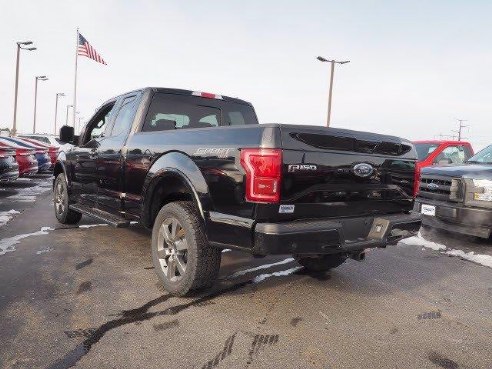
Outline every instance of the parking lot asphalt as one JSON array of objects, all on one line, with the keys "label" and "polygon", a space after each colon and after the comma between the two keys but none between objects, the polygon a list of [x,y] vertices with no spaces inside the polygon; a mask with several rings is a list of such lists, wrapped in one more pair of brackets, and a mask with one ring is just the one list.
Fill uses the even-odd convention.
[{"label": "parking lot asphalt", "polygon": [[[126,229],[115,229],[84,217],[79,226],[64,226],[56,222],[51,203],[51,179],[48,175],[0,185],[0,220],[3,213],[5,222],[0,224],[0,368],[367,368],[492,368],[492,269],[415,244],[408,243],[368,252],[365,262],[350,261],[326,274],[309,275],[289,256],[258,258],[235,251],[223,251],[220,279],[212,290],[186,298],[171,297],[164,291],[153,270],[150,253],[150,232],[136,225]],[[492,256],[490,242],[425,230],[423,237],[456,249]]]}]

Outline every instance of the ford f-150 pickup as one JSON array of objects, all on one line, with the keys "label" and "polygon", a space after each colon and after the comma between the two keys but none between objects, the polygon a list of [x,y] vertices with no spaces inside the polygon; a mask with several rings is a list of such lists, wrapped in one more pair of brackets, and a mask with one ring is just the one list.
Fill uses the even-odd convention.
[{"label": "ford f-150 pickup", "polygon": [[448,231],[461,233],[486,239],[490,237],[492,230],[492,145],[481,151],[460,166],[427,167],[422,170],[419,195],[415,205],[415,210],[423,213],[423,225]]},{"label": "ford f-150 pickup", "polygon": [[168,292],[181,296],[193,290],[212,286],[217,277],[223,248],[243,250],[259,256],[271,254],[292,254],[307,270],[324,271],[342,264],[349,257],[362,260],[366,248],[383,247],[415,234],[420,226],[420,215],[413,212],[416,153],[411,142],[391,136],[306,125],[259,124],[252,105],[242,100],[214,94],[162,88],[147,88],[127,93],[107,101],[98,109],[77,138],[72,127],[64,126],[60,132],[60,141],[77,143],[73,149],[60,155],[54,170],[54,210],[60,223],[78,223],[83,213],[119,227],[125,227],[135,220],[152,230],[151,250],[155,270]]}]

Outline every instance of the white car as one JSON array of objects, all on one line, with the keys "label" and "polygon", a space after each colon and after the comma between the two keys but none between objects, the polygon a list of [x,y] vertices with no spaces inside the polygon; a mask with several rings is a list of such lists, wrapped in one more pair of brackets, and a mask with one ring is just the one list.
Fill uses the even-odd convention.
[{"label": "white car", "polygon": [[41,142],[45,144],[48,144],[54,146],[59,147],[63,145],[55,135],[41,134],[21,134],[17,137],[21,137],[33,139]]},{"label": "white car", "polygon": [[33,139],[49,145],[55,146],[59,148],[59,152],[66,152],[70,150],[70,149],[74,147],[72,144],[68,143],[64,143],[59,140],[57,136],[48,134],[21,134],[17,136],[19,137],[23,137]]}]

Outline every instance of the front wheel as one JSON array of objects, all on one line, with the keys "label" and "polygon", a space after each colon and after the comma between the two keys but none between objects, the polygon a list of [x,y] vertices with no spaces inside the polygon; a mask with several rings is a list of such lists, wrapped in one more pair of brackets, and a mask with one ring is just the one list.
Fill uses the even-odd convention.
[{"label": "front wheel", "polygon": [[152,254],[154,268],[167,291],[173,295],[182,296],[193,290],[210,287],[215,283],[219,272],[221,257],[221,250],[210,246],[206,237],[202,220],[194,204],[190,202],[181,201],[167,204],[159,211],[154,224],[152,234]]},{"label": "front wheel", "polygon": [[342,254],[330,254],[328,255],[319,255],[310,257],[300,256],[295,257],[298,263],[302,265],[306,270],[313,272],[324,272],[337,267],[344,263],[348,257]]},{"label": "front wheel", "polygon": [[54,186],[54,205],[55,215],[58,221],[63,224],[75,224],[79,222],[83,214],[69,209],[69,203],[68,188],[66,183],[65,174],[59,174],[56,178]]}]

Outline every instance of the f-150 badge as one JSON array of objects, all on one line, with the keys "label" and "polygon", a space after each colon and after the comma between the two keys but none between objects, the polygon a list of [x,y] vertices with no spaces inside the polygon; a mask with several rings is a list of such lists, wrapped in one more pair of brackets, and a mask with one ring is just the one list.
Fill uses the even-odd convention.
[{"label": "f-150 badge", "polygon": [[316,171],[317,169],[317,165],[309,164],[290,164],[292,165],[288,165],[288,172],[309,171]]}]

